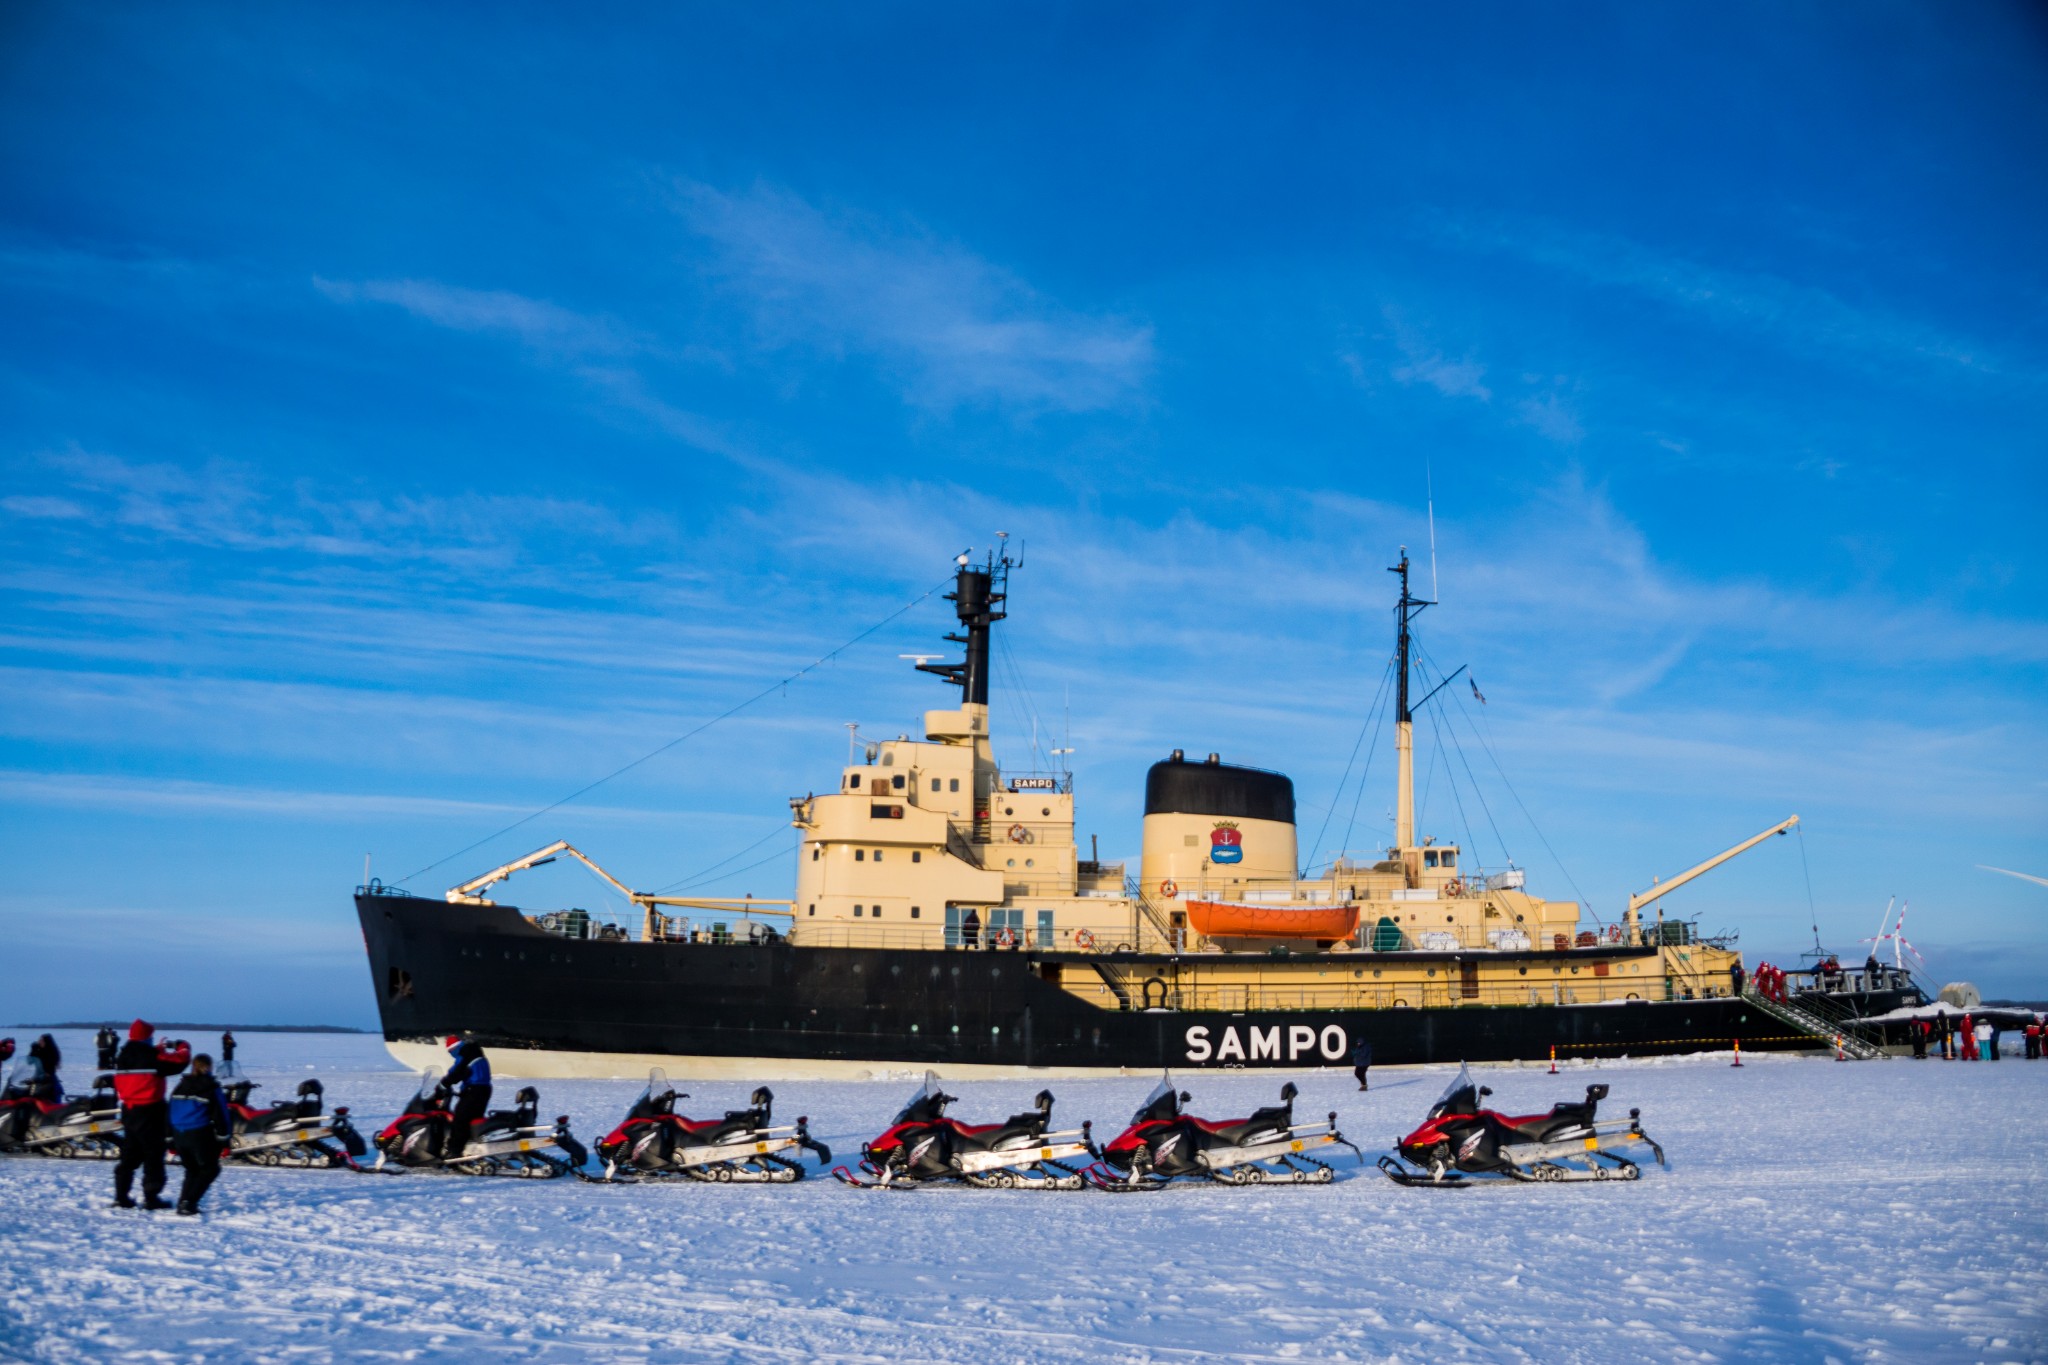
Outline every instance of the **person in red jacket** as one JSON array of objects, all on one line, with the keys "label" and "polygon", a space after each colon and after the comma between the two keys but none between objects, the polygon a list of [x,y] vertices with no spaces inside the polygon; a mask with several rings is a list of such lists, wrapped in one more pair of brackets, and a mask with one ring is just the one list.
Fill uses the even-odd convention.
[{"label": "person in red jacket", "polygon": [[1975,1029],[1975,1020],[1971,1014],[1965,1013],[1962,1019],[1959,1036],[1962,1060],[1980,1060],[1980,1051]]},{"label": "person in red jacket", "polygon": [[114,1170],[115,1207],[135,1208],[131,1193],[133,1178],[138,1166],[143,1174],[143,1207],[154,1210],[172,1207],[159,1197],[166,1183],[165,1159],[169,1133],[164,1078],[184,1071],[191,1057],[188,1044],[176,1040],[160,1047],[155,1044],[153,1027],[139,1018],[130,1025],[128,1041],[117,1054],[114,1084],[123,1109],[119,1159]]}]

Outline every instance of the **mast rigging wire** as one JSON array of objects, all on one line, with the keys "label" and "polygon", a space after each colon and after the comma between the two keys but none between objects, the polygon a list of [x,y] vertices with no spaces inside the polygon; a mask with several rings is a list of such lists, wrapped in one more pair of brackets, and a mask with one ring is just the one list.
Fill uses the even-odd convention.
[{"label": "mast rigging wire", "polygon": [[827,663],[918,606],[954,581],[949,576],[843,643],[694,728],[592,782],[498,830],[399,879],[393,886],[400,886],[456,858],[461,857],[581,797],[743,711]]},{"label": "mast rigging wire", "polygon": [[[1366,739],[1368,727],[1373,729],[1375,741],[1377,732],[1376,721],[1394,666],[1391,660],[1383,671],[1379,685],[1348,757],[1346,767],[1327,807],[1323,822],[1311,847],[1311,855],[1303,870],[1311,869],[1316,866],[1316,859],[1343,791],[1348,784],[1352,768]],[[1372,762],[1372,752],[1368,750],[1366,769],[1360,774],[1361,792]]]},{"label": "mast rigging wire", "polygon": [[767,834],[727,857],[684,876],[664,886],[656,888],[652,894],[661,895],[682,886],[700,881],[704,876],[749,853],[788,829],[788,822],[779,820]]},{"label": "mast rigging wire", "polygon": [[1484,731],[1475,723],[1473,729],[1514,802],[1579,899],[1580,905],[1593,914],[1596,921],[1604,926],[1606,922],[1578,886],[1569,869],[1559,857],[1508,777]]}]

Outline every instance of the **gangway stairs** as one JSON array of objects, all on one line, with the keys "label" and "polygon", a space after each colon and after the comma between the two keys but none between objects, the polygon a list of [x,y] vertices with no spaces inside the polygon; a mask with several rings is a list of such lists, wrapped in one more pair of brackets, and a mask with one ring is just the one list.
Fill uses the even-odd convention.
[{"label": "gangway stairs", "polygon": [[1776,1019],[1830,1047],[1838,1047],[1845,1057],[1857,1060],[1880,1060],[1890,1056],[1882,1048],[1869,1042],[1853,1031],[1854,1021],[1833,1022],[1799,1005],[1769,998],[1750,986],[1744,990],[1745,999]]}]

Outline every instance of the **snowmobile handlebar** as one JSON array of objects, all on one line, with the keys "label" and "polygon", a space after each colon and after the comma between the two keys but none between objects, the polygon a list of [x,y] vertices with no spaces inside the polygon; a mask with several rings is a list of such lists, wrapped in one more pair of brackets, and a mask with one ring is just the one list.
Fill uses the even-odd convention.
[{"label": "snowmobile handlebar", "polygon": [[798,1147],[812,1151],[817,1155],[821,1166],[830,1162],[832,1158],[829,1146],[821,1142],[812,1139],[808,1131],[808,1116],[799,1116],[794,1124]]}]

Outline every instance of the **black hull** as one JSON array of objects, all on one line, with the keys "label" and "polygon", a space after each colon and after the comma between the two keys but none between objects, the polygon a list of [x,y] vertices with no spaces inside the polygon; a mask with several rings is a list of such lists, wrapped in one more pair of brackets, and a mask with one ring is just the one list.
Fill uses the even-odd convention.
[{"label": "black hull", "polygon": [[[405,896],[358,894],[357,904],[387,1042],[438,1042],[459,1033],[498,1049],[736,1059],[819,1066],[1040,1068],[1067,1071],[1349,1066],[1355,1040],[1370,1040],[1375,1064],[1545,1060],[1662,1055],[1709,1050],[1811,1050],[1821,1045],[1743,1000],[1368,1009],[1121,1011],[1097,1009],[1040,975],[1045,963],[1087,971],[1084,956],[1008,952],[578,941],[543,932],[510,908],[460,905]],[[1860,1012],[1877,1013],[1917,1001],[1909,992],[1855,997]],[[1123,954],[1114,960],[1127,971],[1149,959]]]}]

